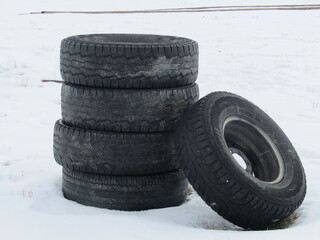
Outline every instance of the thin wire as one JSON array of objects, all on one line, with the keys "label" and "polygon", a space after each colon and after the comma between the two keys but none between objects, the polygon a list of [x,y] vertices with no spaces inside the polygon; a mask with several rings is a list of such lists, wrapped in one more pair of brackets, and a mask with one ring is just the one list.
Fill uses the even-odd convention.
[{"label": "thin wire", "polygon": [[157,9],[152,9],[148,11],[162,11],[179,10],[191,10],[206,9],[210,9],[229,8],[266,8],[279,7],[284,8],[291,7],[289,8],[300,7],[320,7],[320,4],[308,4],[304,5],[262,5],[238,6],[215,6],[199,7],[181,8],[175,8]]},{"label": "thin wire", "polygon": [[66,14],[70,13],[75,14],[130,14],[151,13],[188,13],[217,12],[225,12],[246,11],[265,11],[284,10],[320,10],[320,6],[311,6],[307,7],[257,7],[249,8],[250,7],[243,8],[232,8],[210,9],[203,8],[203,9],[198,8],[198,9],[176,10],[144,10],[122,11],[47,11],[35,12],[31,12],[28,14]]}]

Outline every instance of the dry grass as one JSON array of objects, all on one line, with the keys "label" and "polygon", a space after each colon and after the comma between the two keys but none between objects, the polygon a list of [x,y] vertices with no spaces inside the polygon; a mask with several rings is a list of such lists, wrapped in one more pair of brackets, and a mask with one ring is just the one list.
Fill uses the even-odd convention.
[{"label": "dry grass", "polygon": [[298,218],[299,218],[300,214],[296,212],[295,212],[292,214],[284,220],[278,223],[272,227],[267,230],[275,230],[284,229],[288,228],[294,224]]}]

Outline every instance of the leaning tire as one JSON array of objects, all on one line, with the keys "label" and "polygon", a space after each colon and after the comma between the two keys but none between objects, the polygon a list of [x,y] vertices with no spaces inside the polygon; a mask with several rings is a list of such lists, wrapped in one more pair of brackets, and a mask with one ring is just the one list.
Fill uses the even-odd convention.
[{"label": "leaning tire", "polygon": [[[255,105],[236,95],[224,92],[216,92],[208,95],[193,106],[182,119],[176,132],[176,140],[180,164],[189,181],[204,201],[222,216],[231,222],[245,228],[260,229],[265,229],[284,219],[294,212],[301,205],[306,193],[306,180],[303,168],[297,153],[287,137],[272,119]],[[241,156],[245,163],[246,169],[242,168],[235,158],[233,154]]]},{"label": "leaning tire", "polygon": [[184,38],[169,36],[129,34],[94,34],[92,35],[84,35],[74,36],[63,39],[61,43],[60,66],[62,78],[67,82],[80,85],[111,88],[162,88],[184,86],[194,83],[197,77],[198,71],[198,46],[196,42],[192,40]]},{"label": "leaning tire", "polygon": [[110,131],[121,132],[156,132],[169,131],[173,130],[176,123],[181,117],[186,109],[193,105],[197,101],[199,96],[199,92],[197,84],[178,88],[158,89],[115,89],[91,88],[67,84],[63,84],[61,100],[62,102],[62,112],[63,122],[67,125],[86,129]]},{"label": "leaning tire", "polygon": [[64,124],[59,120],[55,123],[54,132],[54,157],[57,163],[72,170],[93,173],[107,174],[126,175],[141,175],[165,172],[177,169],[177,163],[175,147],[172,132],[154,133],[116,133],[100,131],[91,131],[83,129],[71,127]]},{"label": "leaning tire", "polygon": [[188,183],[181,170],[172,171],[172,172],[154,175],[140,176],[118,176],[102,175],[83,173],[64,168],[63,171],[63,193],[66,198],[85,205],[111,209],[133,211],[178,206],[184,202],[186,198],[188,189]]}]

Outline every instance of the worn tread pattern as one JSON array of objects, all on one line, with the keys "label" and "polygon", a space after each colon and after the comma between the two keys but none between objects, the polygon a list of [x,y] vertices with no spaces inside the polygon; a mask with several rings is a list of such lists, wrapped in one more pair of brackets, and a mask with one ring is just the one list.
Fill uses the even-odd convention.
[{"label": "worn tread pattern", "polygon": [[53,142],[54,157],[57,163],[72,170],[83,172],[116,175],[142,175],[167,172],[178,168],[174,141],[172,132],[154,133],[122,133],[87,130],[68,126],[64,124],[59,120],[55,123],[54,132],[54,144]]},{"label": "worn tread pattern", "polygon": [[[221,152],[228,151],[224,149],[224,142],[216,139],[221,139],[221,134],[218,126],[214,125],[213,120],[214,116],[220,117],[217,112],[210,112],[210,109],[214,109],[223,108],[228,105],[223,100],[214,105],[219,100],[223,98],[232,98],[241,99],[248,103],[248,101],[236,95],[225,92],[216,92],[208,95],[200,100],[192,107],[187,112],[178,124],[176,129],[175,140],[177,149],[178,161],[190,183],[197,192],[208,205],[220,215],[231,222],[244,228],[257,229],[265,229],[278,223],[290,215],[301,205],[306,193],[306,181],[304,171],[300,161],[293,147],[285,135],[277,125],[257,107],[252,104],[253,108],[248,112],[255,114],[263,114],[265,118],[269,120],[275,131],[272,133],[275,135],[279,134],[283,139],[278,143],[284,151],[282,151],[287,165],[286,172],[291,167],[294,173],[290,176],[285,175],[285,179],[280,183],[273,186],[261,183],[256,184],[245,178],[242,173],[236,174],[234,170],[230,168],[225,157]],[[235,110],[240,109],[236,104]],[[220,137],[212,137],[213,134]]]},{"label": "worn tread pattern", "polygon": [[130,34],[95,34],[91,35],[84,35],[74,36],[63,39],[61,43],[60,60],[60,69],[62,77],[65,81],[70,83],[87,86],[110,88],[166,88],[183,86],[193,84],[196,80],[198,73],[198,44],[194,41],[190,39],[168,36]]},{"label": "worn tread pattern", "polygon": [[181,170],[177,170],[161,174],[136,176],[123,176],[105,175],[84,173],[71,170],[67,168],[63,168],[63,182],[62,186],[64,195],[67,199],[72,200],[84,205],[92,206],[111,209],[131,211],[135,211],[176,206],[181,205],[186,199],[188,188],[188,182]]},{"label": "worn tread pattern", "polygon": [[172,131],[176,123],[181,117],[185,111],[197,101],[199,97],[199,90],[197,84],[176,88],[152,89],[110,89],[86,87],[63,83],[61,94],[61,102],[63,122],[67,125],[85,129],[98,130],[117,132],[155,132]]}]

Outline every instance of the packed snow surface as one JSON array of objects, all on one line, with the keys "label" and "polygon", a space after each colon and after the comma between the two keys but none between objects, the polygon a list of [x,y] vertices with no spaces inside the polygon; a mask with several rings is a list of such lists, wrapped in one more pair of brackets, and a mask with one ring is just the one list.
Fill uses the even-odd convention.
[{"label": "packed snow surface", "polygon": [[[320,233],[320,74],[320,11],[265,11],[197,13],[105,15],[63,14],[39,15],[18,15],[33,11],[52,10],[126,10],[219,5],[292,4],[320,3],[316,1],[218,1],[165,0],[159,1],[106,1],[60,0],[50,1],[30,0],[26,1],[2,0],[0,6],[0,209],[0,236],[1,240],[18,239],[96,239],[239,239],[246,239],[320,239]],[[190,195],[187,202],[178,207],[136,212],[114,211],[84,206],[64,199],[61,190],[61,168],[54,160],[52,150],[53,127],[55,121],[61,117],[60,106],[60,83],[44,83],[40,80],[61,80],[59,69],[59,49],[61,39],[71,35],[91,33],[147,33],[182,36],[196,40],[200,47],[200,61],[198,81],[201,97],[211,92],[223,90],[238,94],[252,101],[270,115],[289,137],[299,154],[306,171],[308,188],[306,199],[286,228],[266,231],[246,231],[226,221],[209,208],[195,192]]]}]

